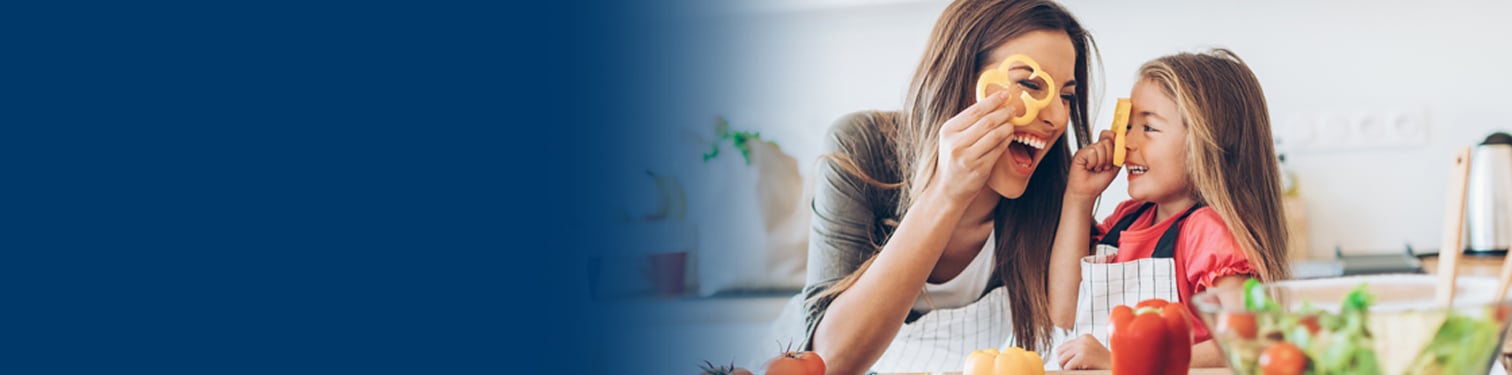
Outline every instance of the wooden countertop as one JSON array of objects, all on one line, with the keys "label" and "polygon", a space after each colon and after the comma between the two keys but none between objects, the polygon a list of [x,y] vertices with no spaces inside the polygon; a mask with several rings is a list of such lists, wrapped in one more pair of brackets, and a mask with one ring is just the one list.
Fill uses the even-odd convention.
[{"label": "wooden countertop", "polygon": [[[1475,255],[1465,254],[1460,256],[1457,267],[1459,276],[1477,276],[1498,277],[1505,257],[1500,255]],[[1438,265],[1438,257],[1434,255],[1419,257],[1425,272],[1431,274],[1437,273]]]}]

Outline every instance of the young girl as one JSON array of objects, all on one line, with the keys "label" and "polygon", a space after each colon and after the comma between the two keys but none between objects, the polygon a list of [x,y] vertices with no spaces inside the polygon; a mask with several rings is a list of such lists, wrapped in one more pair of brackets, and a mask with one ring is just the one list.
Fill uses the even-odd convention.
[{"label": "young girl", "polygon": [[[1078,336],[1059,345],[1054,354],[1063,369],[1108,368],[1109,362],[1107,318],[1112,307],[1154,298],[1183,302],[1206,289],[1241,284],[1248,277],[1269,281],[1287,278],[1286,232],[1283,224],[1277,158],[1273,148],[1266,102],[1258,80],[1241,59],[1231,51],[1220,49],[1202,53],[1183,53],[1159,58],[1143,65],[1131,96],[1132,107],[1126,141],[1129,201],[1121,203],[1102,224],[1092,227],[1093,204],[1121,169],[1112,164],[1112,131],[1103,131],[1099,142],[1076,151],[1071,169],[1051,264],[1051,314],[1056,325]],[[1223,367],[1222,355],[1201,322],[1193,320],[1193,367]]]}]

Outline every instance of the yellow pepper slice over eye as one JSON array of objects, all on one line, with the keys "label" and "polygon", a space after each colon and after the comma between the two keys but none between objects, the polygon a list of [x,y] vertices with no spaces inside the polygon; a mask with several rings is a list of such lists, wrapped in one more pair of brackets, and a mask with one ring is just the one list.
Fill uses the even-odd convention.
[{"label": "yellow pepper slice over eye", "polygon": [[1114,139],[1113,164],[1120,167],[1123,166],[1126,156],[1126,139],[1131,108],[1131,103],[1129,98],[1119,98],[1116,104],[1112,129],[1115,135]]},{"label": "yellow pepper slice over eye", "polygon": [[1005,88],[1013,86],[1009,73],[1015,62],[1021,62],[1032,70],[1027,79],[1041,78],[1046,84],[1042,89],[1047,93],[1043,98],[1035,98],[1026,90],[1021,92],[1019,97],[1024,105],[1025,115],[1011,118],[1010,123],[1021,126],[1026,125],[1033,121],[1041,110],[1050,105],[1056,94],[1059,90],[1054,80],[1044,72],[1036,61],[1026,55],[1016,54],[1005,59],[995,67],[984,72],[979,78],[977,85],[976,95],[978,102],[987,96],[987,89],[994,84]]}]

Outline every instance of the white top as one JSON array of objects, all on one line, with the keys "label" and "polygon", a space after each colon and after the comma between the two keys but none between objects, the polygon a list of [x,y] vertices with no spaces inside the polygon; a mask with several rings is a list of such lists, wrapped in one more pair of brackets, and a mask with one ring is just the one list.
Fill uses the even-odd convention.
[{"label": "white top", "polygon": [[940,284],[926,282],[923,293],[917,298],[912,310],[919,313],[940,309],[949,309],[962,307],[971,304],[980,298],[992,275],[994,268],[996,236],[995,228],[984,244],[982,249],[965,269],[955,277]]}]

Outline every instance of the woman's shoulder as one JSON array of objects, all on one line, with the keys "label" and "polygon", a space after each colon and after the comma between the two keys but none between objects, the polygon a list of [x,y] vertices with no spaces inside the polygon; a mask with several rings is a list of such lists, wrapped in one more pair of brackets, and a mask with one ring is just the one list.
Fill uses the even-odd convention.
[{"label": "woman's shoulder", "polygon": [[896,128],[900,115],[897,111],[884,111],[871,110],[854,112],[843,115],[833,122],[828,131],[826,147],[826,152],[853,154],[879,150],[888,149],[896,135]]},{"label": "woman's shoulder", "polygon": [[837,119],[829,128],[824,153],[835,155],[853,164],[854,170],[842,167],[820,169],[821,173],[830,174],[832,178],[842,178],[859,189],[865,184],[860,176],[856,176],[854,172],[862,172],[871,180],[891,183],[899,180],[898,163],[895,146],[897,120],[899,116],[898,112],[876,111],[861,111],[847,114]]}]

